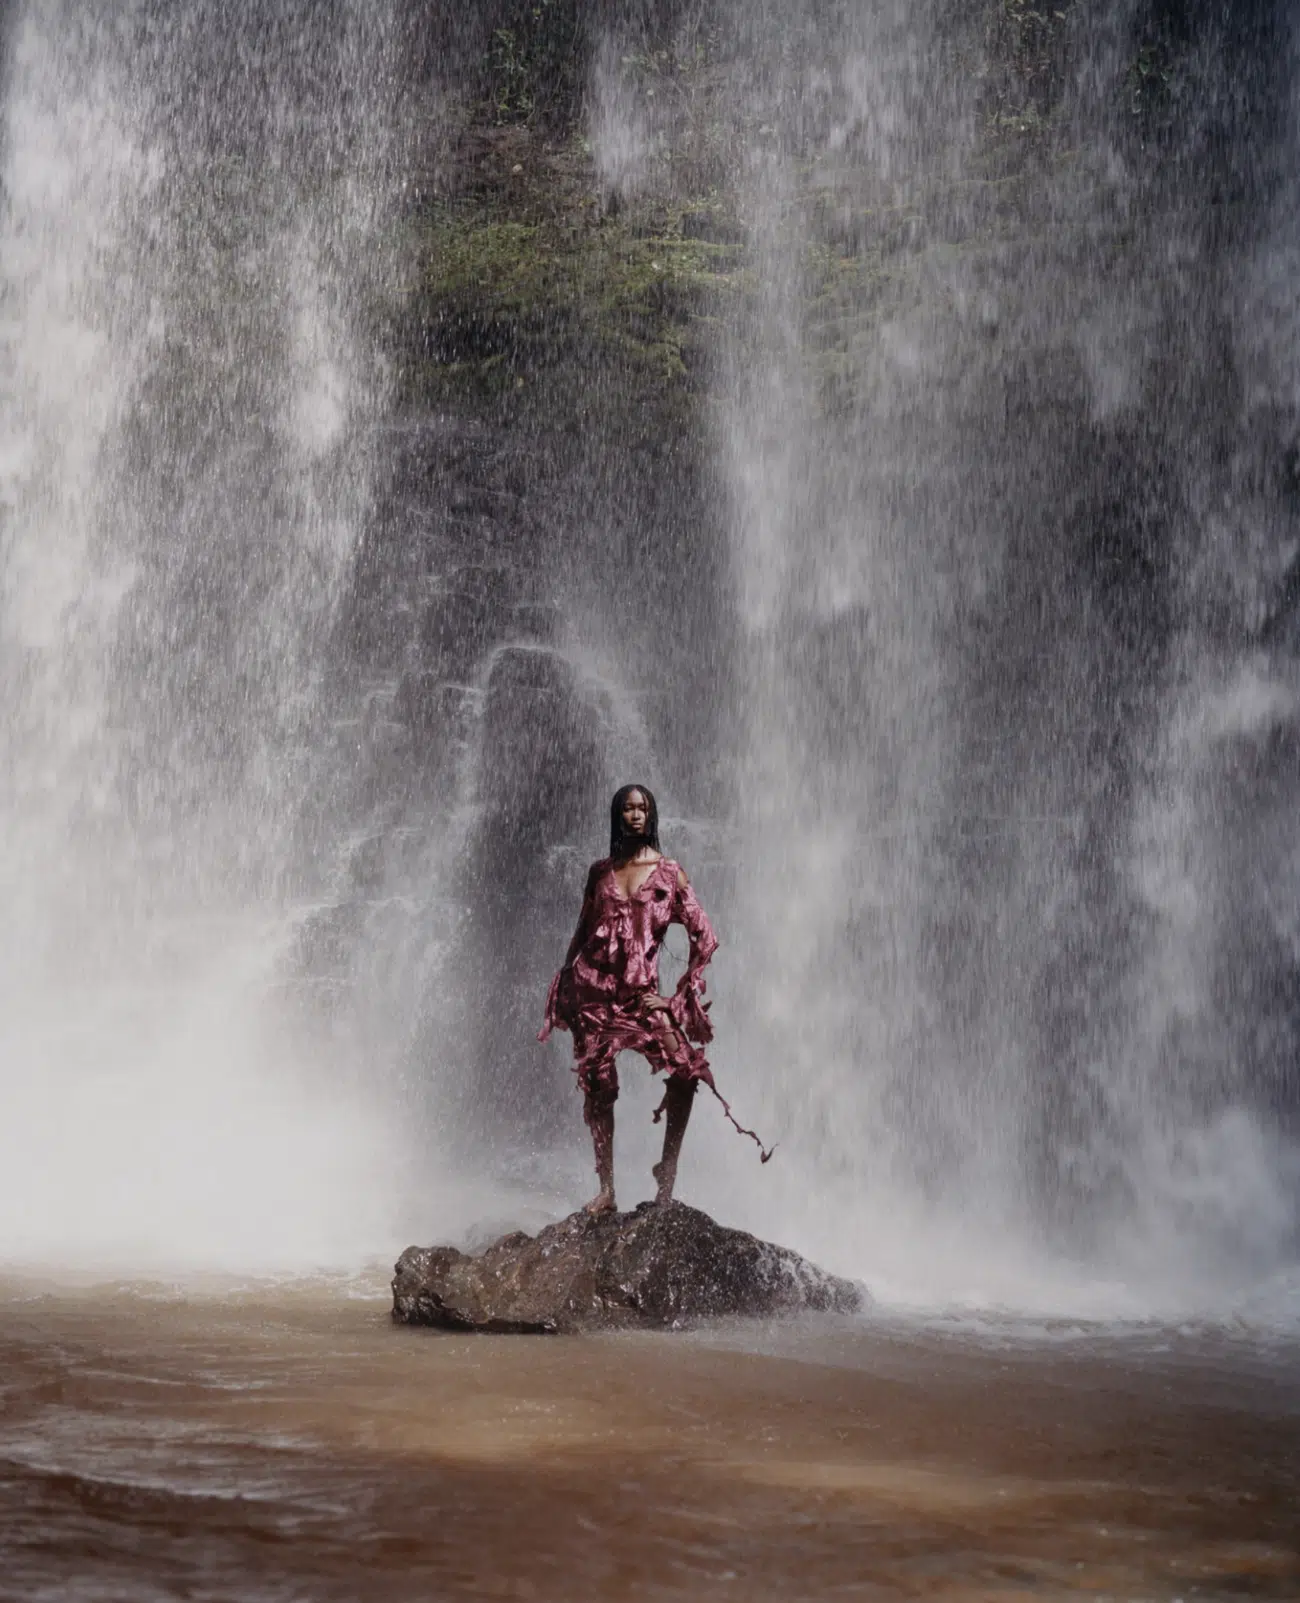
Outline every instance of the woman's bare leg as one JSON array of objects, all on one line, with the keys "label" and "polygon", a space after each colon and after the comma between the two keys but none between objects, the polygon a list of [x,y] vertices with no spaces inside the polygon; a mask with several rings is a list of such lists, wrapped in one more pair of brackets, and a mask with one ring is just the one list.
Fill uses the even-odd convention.
[{"label": "woman's bare leg", "polygon": [[696,1081],[673,1077],[668,1080],[664,1097],[665,1131],[662,1158],[651,1171],[658,1184],[656,1203],[662,1205],[672,1202],[680,1153],[696,1090]]},{"label": "woman's bare leg", "polygon": [[598,1215],[616,1210],[613,1166],[614,1106],[612,1102],[598,1102],[588,1093],[585,1100],[584,1117],[592,1133],[596,1169],[601,1191],[584,1207],[587,1214]]}]

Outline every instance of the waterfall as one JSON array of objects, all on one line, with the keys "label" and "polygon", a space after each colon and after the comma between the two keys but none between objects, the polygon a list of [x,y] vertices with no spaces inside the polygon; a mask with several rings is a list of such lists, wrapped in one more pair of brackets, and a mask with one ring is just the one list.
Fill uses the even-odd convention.
[{"label": "waterfall", "polygon": [[328,1256],[367,1214],[366,1182],[382,1155],[382,1124],[297,1047],[278,995],[300,903],[321,880],[333,778],[319,760],[327,714],[328,647],[370,499],[370,433],[383,405],[385,376],[356,317],[384,228],[393,28],[369,6],[34,4],[10,12],[4,56],[2,312],[5,358],[0,390],[3,484],[0,650],[6,686],[0,784],[6,910],[0,1023],[0,1219],[9,1254],[239,1262]]},{"label": "waterfall", "polygon": [[[1189,39],[1145,45],[1128,11],[1060,19],[1057,62],[1073,68],[1051,112],[1071,129],[1053,168],[1020,157],[1051,62],[1035,39],[1013,41],[1035,63],[1013,115],[999,102],[985,16],[966,26],[946,7],[794,8],[777,56],[761,24],[748,44],[741,199],[760,289],[735,340],[717,413],[718,452],[731,488],[738,719],[732,835],[744,861],[735,909],[744,995],[728,997],[729,1083],[761,1090],[757,1119],[784,1132],[783,1170],[752,1185],[730,1164],[721,1191],[740,1186],[765,1225],[863,1273],[1031,1297],[1054,1277],[1135,1276],[1149,1289],[1248,1281],[1290,1260],[1297,1231],[1294,503],[1295,331],[1281,291],[1294,245],[1295,30],[1280,12],[1198,22]],[[1138,103],[1146,48],[1187,120]]]},{"label": "waterfall", "polygon": [[[266,0],[27,4],[5,14],[0,282],[0,854],[8,913],[0,940],[0,1247],[7,1256],[303,1265],[384,1252],[408,1215],[448,1236],[486,1210],[554,1213],[589,1163],[565,1049],[533,1038],[614,786],[643,778],[724,936],[713,979],[719,1085],[780,1152],[764,1169],[702,1107],[688,1138],[689,1198],[898,1294],[1089,1307],[1087,1285],[1125,1286],[1126,1308],[1169,1306],[1269,1275],[1294,1259],[1298,1219],[1296,726],[1296,30],[1281,5],[1063,8],[833,3],[437,8]],[[648,1167],[648,1089],[633,1069],[620,1115],[620,1164]]]}]

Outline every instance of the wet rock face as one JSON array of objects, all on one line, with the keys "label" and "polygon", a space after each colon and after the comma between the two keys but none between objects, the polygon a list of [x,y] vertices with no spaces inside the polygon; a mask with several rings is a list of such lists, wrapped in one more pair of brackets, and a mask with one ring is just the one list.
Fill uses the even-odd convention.
[{"label": "wet rock face", "polygon": [[546,1333],[635,1328],[677,1329],[703,1319],[724,1316],[760,1317],[807,1311],[853,1313],[863,1308],[867,1297],[859,1286],[826,1273],[789,1250],[718,1224],[704,1213],[677,1202],[663,1209],[647,1202],[632,1212],[593,1219],[580,1211],[530,1237],[522,1231],[508,1234],[474,1257],[448,1247],[409,1248],[396,1263],[393,1320],[451,1330],[497,1333]]}]

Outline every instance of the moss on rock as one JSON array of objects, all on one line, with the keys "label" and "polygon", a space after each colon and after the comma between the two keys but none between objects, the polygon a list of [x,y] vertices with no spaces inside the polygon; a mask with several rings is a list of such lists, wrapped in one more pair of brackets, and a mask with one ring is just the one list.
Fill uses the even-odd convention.
[{"label": "moss on rock", "polygon": [[486,138],[463,162],[457,185],[428,204],[409,220],[411,271],[401,299],[403,394],[408,404],[442,404],[452,399],[492,401],[534,382],[554,383],[560,371],[618,370],[632,391],[645,387],[691,394],[711,343],[710,329],[745,292],[748,281],[740,226],[717,198],[671,202],[661,197],[615,207],[604,197],[580,139],[557,147],[516,128],[508,139]]}]

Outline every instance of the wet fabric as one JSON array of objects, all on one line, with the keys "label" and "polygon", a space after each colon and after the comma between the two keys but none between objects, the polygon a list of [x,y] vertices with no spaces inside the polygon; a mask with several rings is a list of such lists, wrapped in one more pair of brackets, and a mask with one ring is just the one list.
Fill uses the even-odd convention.
[{"label": "wet fabric", "polygon": [[[703,1082],[716,1095],[733,1127],[758,1142],[765,1163],[770,1155],[756,1135],[738,1124],[716,1086],[703,1047],[713,1039],[703,972],[719,943],[694,890],[673,860],[660,858],[645,881],[630,895],[624,896],[615,879],[612,859],[599,860],[589,871],[578,927],[564,965],[551,984],[540,1040],[547,1040],[553,1028],[571,1031],[574,1037],[575,1072],[587,1097],[588,1118],[611,1106],[618,1096],[617,1052],[638,1051],[656,1073],[693,1084]],[[658,959],[668,927],[675,922],[685,927],[690,947],[688,964],[665,1011],[646,1011],[645,998],[659,994]]]}]

